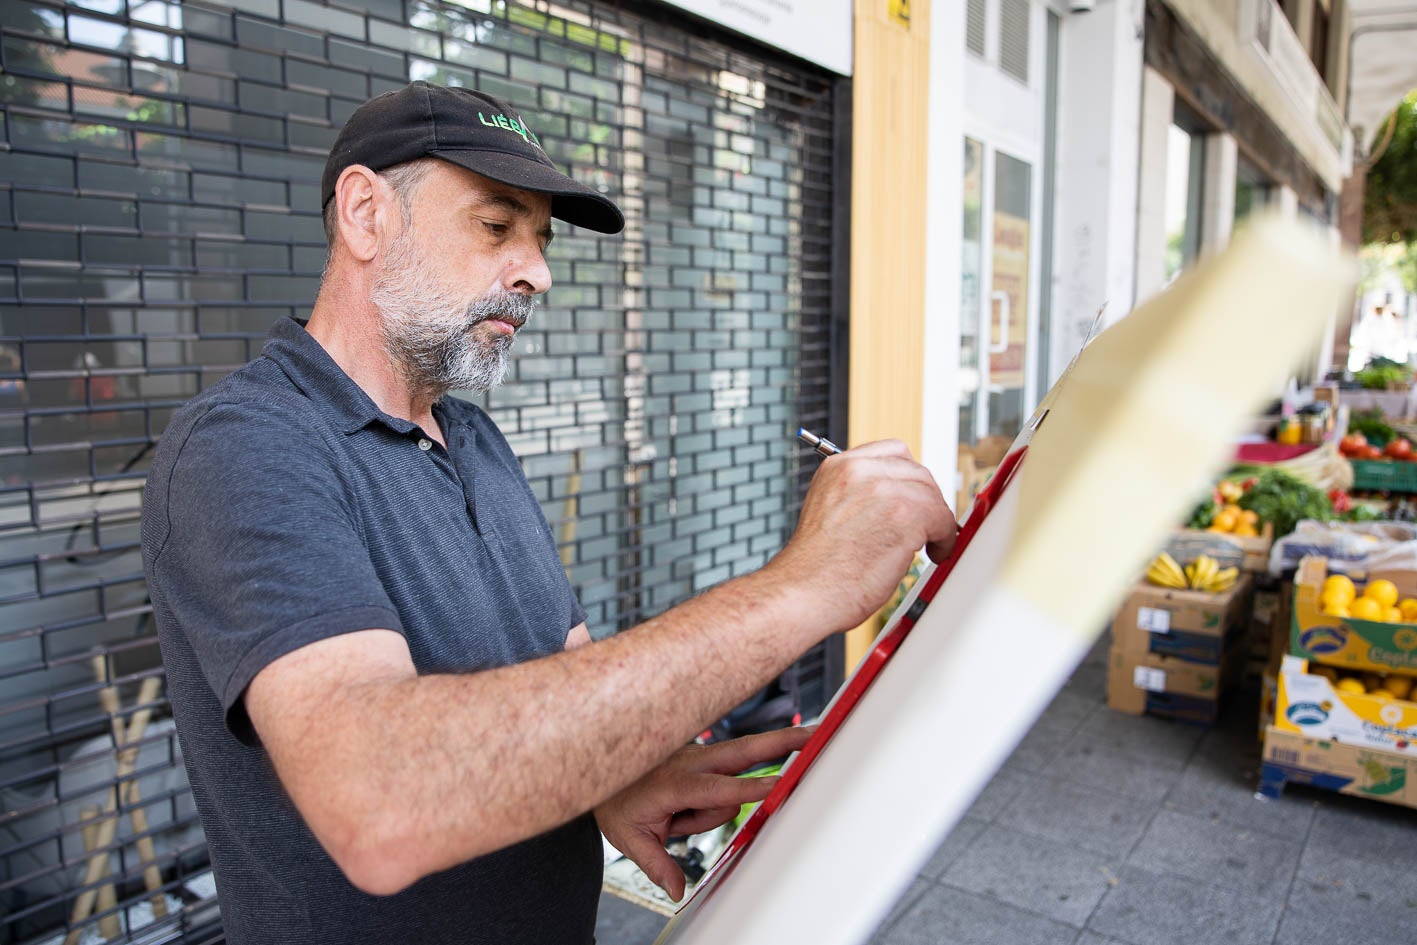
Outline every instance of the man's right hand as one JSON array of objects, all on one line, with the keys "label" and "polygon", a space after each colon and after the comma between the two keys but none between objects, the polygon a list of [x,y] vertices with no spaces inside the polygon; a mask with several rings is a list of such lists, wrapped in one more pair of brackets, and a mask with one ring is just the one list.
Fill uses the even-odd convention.
[{"label": "man's right hand", "polygon": [[825,459],[816,473],[800,513],[797,529],[788,544],[767,567],[775,576],[810,591],[827,625],[834,630],[853,628],[874,614],[888,599],[923,545],[931,559],[939,563],[951,552],[958,532],[957,523],[931,473],[913,459],[907,447],[896,439],[873,442]]}]

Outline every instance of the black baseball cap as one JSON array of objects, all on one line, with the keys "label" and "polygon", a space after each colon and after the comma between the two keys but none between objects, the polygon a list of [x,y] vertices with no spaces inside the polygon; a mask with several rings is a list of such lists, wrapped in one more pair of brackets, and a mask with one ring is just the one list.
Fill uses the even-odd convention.
[{"label": "black baseball cap", "polygon": [[322,174],[322,209],[333,196],[337,180],[345,168],[358,164],[377,171],[405,162],[429,156],[449,161],[490,179],[524,190],[549,194],[552,198],[552,216],[577,226],[604,233],[616,233],[624,228],[624,215],[613,201],[559,171],[517,109],[506,101],[471,89],[436,85],[418,80],[399,90],[379,94],[356,109],[338,135]]}]

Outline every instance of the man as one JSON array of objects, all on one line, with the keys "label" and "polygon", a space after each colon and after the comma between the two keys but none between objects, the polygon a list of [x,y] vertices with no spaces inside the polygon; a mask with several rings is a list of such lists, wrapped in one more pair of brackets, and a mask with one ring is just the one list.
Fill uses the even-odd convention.
[{"label": "man", "polygon": [[554,217],[605,233],[624,223],[614,203],[559,173],[525,122],[507,103],[467,90],[417,83],[364,104],[334,144],[322,181],[331,258],[308,324],[278,322],[261,356],[184,407],[164,432],[144,496],[143,553],[185,761],[205,827],[229,939],[234,945],[294,943],[590,943],[600,883],[600,831],[678,898],[685,880],[663,849],[665,837],[719,825],[772,785],[730,775],[801,746],[805,734],[791,729],[709,747],[680,748],[826,635],[855,625],[881,605],[922,544],[939,556],[953,543],[956,525],[931,477],[897,444],[874,444],[824,461],[790,544],[761,571],[726,583],[634,629],[592,645],[545,520],[507,444],[483,411],[445,394],[499,383],[509,344],[551,282],[544,255]]}]

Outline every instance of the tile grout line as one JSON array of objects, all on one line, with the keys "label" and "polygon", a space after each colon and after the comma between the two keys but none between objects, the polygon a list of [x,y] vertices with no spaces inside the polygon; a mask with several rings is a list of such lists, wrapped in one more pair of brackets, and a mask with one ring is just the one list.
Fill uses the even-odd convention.
[{"label": "tile grout line", "polygon": [[[1320,803],[1314,800],[1314,814],[1310,819],[1300,846],[1299,856],[1296,860],[1289,884],[1280,903],[1280,911],[1274,934],[1271,940],[1271,945],[1277,945],[1280,931],[1285,915],[1289,909],[1290,899],[1294,891],[1299,871],[1310,841],[1315,824],[1318,818]],[[1283,795],[1283,788],[1281,788],[1281,798]],[[1276,801],[1266,801],[1272,803]]]},{"label": "tile grout line", "polygon": [[[1131,857],[1150,831],[1159,813],[1165,808],[1165,804],[1175,786],[1174,780],[1165,793],[1157,801],[1145,826],[1131,846],[1121,858],[1120,868],[1127,866]],[[1097,913],[1116,889],[1120,888],[1122,880],[1118,875],[1115,885],[1109,884],[1109,889],[1098,901],[1084,923],[1084,929],[1088,930]],[[1177,775],[1178,780],[1198,752],[1203,735],[1197,738],[1187,758]],[[1143,872],[1151,873],[1143,868]]]}]

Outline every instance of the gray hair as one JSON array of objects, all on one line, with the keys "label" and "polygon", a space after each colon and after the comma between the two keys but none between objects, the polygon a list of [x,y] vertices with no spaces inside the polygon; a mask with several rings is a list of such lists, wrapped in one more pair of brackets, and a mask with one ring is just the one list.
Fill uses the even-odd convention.
[{"label": "gray hair", "polygon": [[[405,226],[409,225],[411,218],[411,203],[414,193],[437,159],[425,157],[394,165],[378,172],[378,176],[387,182],[399,199],[402,219]],[[323,210],[323,226],[331,257],[339,238],[337,219],[337,199],[332,198]],[[329,262],[327,257],[326,268]]]}]

